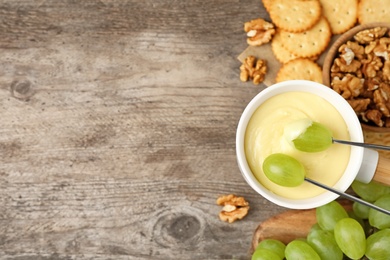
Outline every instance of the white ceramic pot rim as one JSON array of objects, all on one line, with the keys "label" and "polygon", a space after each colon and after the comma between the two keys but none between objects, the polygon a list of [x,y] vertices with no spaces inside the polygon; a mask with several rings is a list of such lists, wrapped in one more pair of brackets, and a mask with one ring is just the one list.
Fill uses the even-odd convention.
[{"label": "white ceramic pot rim", "polygon": [[[251,171],[245,156],[244,143],[245,134],[247,125],[252,115],[261,104],[270,98],[276,95],[287,92],[307,92],[322,97],[335,107],[339,112],[345,121],[349,132],[351,141],[363,142],[363,132],[359,121],[354,111],[345,99],[328,87],[315,82],[303,80],[291,80],[275,84],[265,89],[255,96],[249,103],[243,112],[239,121],[236,134],[236,153],[239,168],[244,178],[251,187],[257,192],[270,201],[281,206],[294,209],[306,209],[315,208],[325,204],[337,198],[338,195],[328,191],[314,197],[306,199],[290,199],[274,194],[259,183]],[[362,163],[364,149],[360,147],[355,147],[351,146],[351,155],[345,173],[333,187],[341,191],[346,191],[356,177]]]}]

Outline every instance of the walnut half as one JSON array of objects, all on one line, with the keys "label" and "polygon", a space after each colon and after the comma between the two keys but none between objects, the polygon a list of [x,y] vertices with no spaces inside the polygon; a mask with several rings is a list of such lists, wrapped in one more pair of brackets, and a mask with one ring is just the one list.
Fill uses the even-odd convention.
[{"label": "walnut half", "polygon": [[358,78],[351,74],[346,74],[341,80],[338,76],[334,78],[331,84],[333,89],[338,93],[342,95],[345,99],[350,99],[350,98],[359,96],[363,91],[364,83],[364,79]]},{"label": "walnut half", "polygon": [[264,81],[266,73],[267,73],[267,66],[266,61],[261,59],[257,59],[253,56],[248,56],[240,67],[240,79],[243,83],[249,80],[252,80],[255,85],[257,85]]},{"label": "walnut half", "polygon": [[219,218],[223,221],[227,222],[232,223],[237,220],[244,218],[247,214],[249,210],[249,204],[243,197],[239,197],[233,194],[229,194],[231,195],[226,195],[220,196],[217,200],[217,204],[221,206],[223,206],[222,210],[219,214]]},{"label": "walnut half", "polygon": [[390,40],[388,27],[376,27],[375,28],[363,30],[355,34],[353,38],[340,46],[338,50],[338,56],[335,58],[331,67],[331,88],[347,100],[361,120],[366,123],[380,127],[390,127]]},{"label": "walnut half", "polygon": [[244,30],[247,34],[247,41],[248,45],[255,46],[259,46],[270,41],[275,33],[275,28],[273,24],[268,22],[263,19],[259,18],[261,19],[256,19],[251,21],[244,24]]},{"label": "walnut half", "polygon": [[369,44],[369,43],[378,39],[379,39],[384,36],[387,31],[387,28],[383,27],[375,27],[377,28],[368,29],[358,32],[354,37],[355,40],[361,44]]}]

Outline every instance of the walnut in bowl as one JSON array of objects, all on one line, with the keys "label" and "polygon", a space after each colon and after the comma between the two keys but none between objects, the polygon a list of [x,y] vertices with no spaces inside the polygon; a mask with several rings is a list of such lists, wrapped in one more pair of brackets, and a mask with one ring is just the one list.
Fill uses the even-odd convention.
[{"label": "walnut in bowl", "polygon": [[342,35],[334,42],[325,58],[323,68],[323,83],[337,92],[346,99],[353,108],[358,116],[363,128],[381,132],[390,132],[390,24],[384,23],[373,23],[356,26]]}]

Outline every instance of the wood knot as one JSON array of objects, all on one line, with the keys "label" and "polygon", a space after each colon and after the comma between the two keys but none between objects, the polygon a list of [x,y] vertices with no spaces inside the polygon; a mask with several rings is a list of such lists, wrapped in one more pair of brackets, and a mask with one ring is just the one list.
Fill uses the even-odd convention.
[{"label": "wood knot", "polygon": [[17,79],[12,82],[10,87],[11,93],[12,96],[18,99],[26,101],[34,94],[33,84],[30,80],[26,79]]},{"label": "wood knot", "polygon": [[203,236],[205,225],[201,218],[188,212],[179,211],[175,211],[171,209],[166,211],[162,212],[154,226],[153,232],[155,238],[159,244],[165,247],[184,248],[189,248],[196,249],[198,246],[199,238]]},{"label": "wood knot", "polygon": [[193,216],[183,215],[171,220],[170,222],[171,222],[167,229],[168,234],[174,238],[180,241],[187,240],[195,236],[199,231],[200,227],[200,223],[198,219]]}]

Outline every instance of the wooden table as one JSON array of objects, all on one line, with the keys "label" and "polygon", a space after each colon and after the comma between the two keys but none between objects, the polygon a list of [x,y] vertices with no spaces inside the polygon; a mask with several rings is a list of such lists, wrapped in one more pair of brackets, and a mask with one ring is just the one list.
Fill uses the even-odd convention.
[{"label": "wooden table", "polygon": [[[240,115],[247,104],[264,86],[240,82],[238,56],[247,46],[243,26],[244,22],[267,15],[260,0],[194,0],[190,1],[112,0],[78,1],[66,0],[1,0],[0,8],[0,259],[249,259],[250,242],[256,226],[262,221],[285,210],[265,200],[247,185],[237,167],[235,152],[235,132]],[[219,195],[232,193],[243,196],[250,202],[250,212],[246,218],[231,224],[219,220],[218,215],[221,207],[215,204]]]}]

